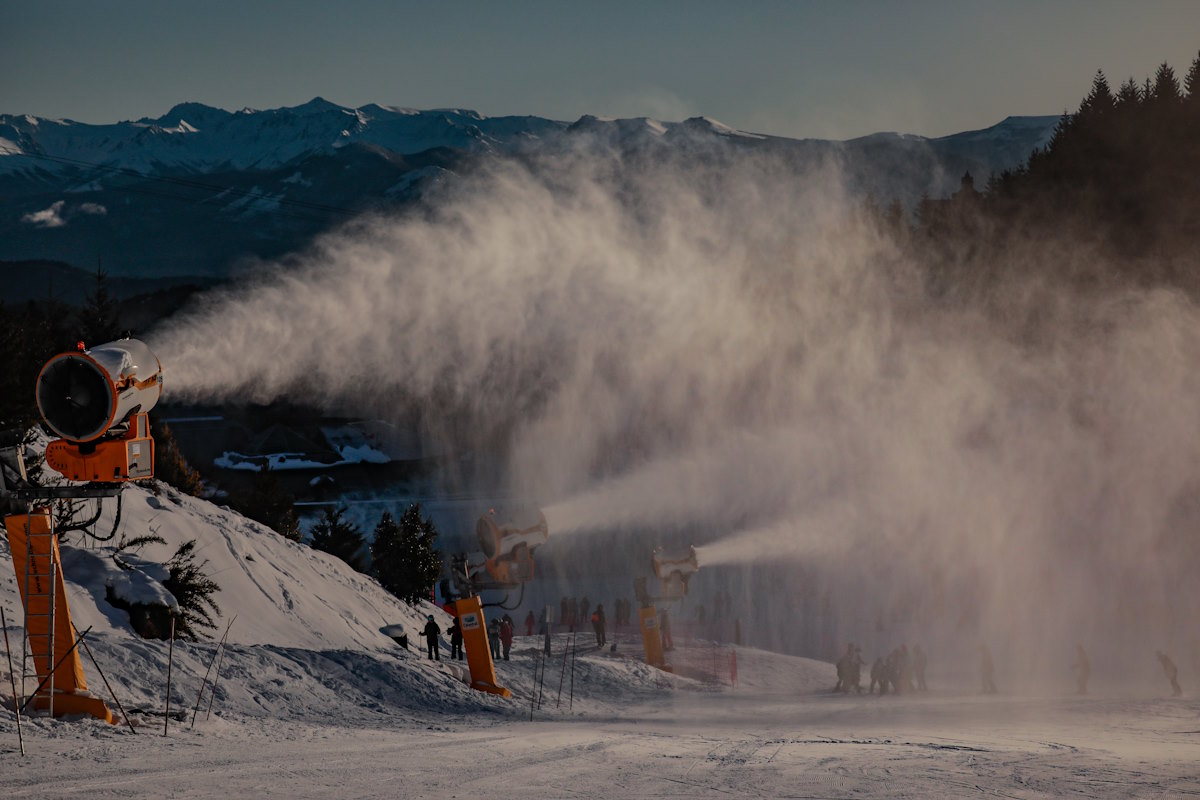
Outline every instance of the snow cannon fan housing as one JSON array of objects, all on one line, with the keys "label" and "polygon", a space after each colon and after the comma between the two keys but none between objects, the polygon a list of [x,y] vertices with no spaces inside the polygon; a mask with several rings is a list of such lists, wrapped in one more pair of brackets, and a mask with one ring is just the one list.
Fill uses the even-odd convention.
[{"label": "snow cannon fan housing", "polygon": [[46,463],[69,480],[109,483],[153,478],[154,442],[150,436],[147,413],[160,399],[162,387],[162,370],[160,362],[147,345],[138,340],[124,339],[85,349],[81,342],[77,351],[56,355],[43,366],[36,384],[36,403],[46,426],[62,439],[51,442],[46,448]]},{"label": "snow cannon fan housing", "polygon": [[679,599],[687,595],[688,580],[699,568],[695,549],[692,545],[686,555],[674,558],[668,558],[664,553],[662,547],[656,548],[652,556],[652,564],[654,572],[660,581],[663,599]]},{"label": "snow cannon fan housing", "polygon": [[501,585],[515,585],[527,582],[534,577],[533,551],[548,539],[548,526],[543,514],[538,510],[534,524],[522,527],[511,521],[503,524],[497,523],[494,512],[481,516],[477,523],[476,530],[479,546],[485,557],[485,570],[492,580]]}]

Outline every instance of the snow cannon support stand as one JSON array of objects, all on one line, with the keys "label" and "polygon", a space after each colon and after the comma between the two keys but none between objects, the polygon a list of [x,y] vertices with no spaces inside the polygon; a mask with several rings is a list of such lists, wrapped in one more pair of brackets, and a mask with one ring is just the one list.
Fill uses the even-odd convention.
[{"label": "snow cannon support stand", "polygon": [[647,590],[645,577],[635,580],[635,594],[639,602],[639,624],[647,664],[668,672],[674,671],[666,661],[665,651],[671,647],[668,631],[664,630],[667,624],[664,620],[669,612],[665,608],[660,611],[657,604],[677,601],[686,596],[689,578],[699,569],[694,546],[689,548],[687,555],[676,558],[668,558],[659,546],[652,553],[652,568],[660,584],[660,594],[652,597]]},{"label": "snow cannon support stand", "polygon": [[471,676],[471,688],[508,698],[512,696],[510,690],[498,685],[481,602],[478,595],[455,600],[455,608],[462,633],[464,650]]},{"label": "snow cannon support stand", "polygon": [[47,427],[62,438],[48,443],[45,463],[71,481],[87,481],[84,485],[45,487],[31,484],[25,471],[23,447],[18,443],[0,449],[0,497],[23,501],[26,513],[7,515],[4,521],[25,613],[23,653],[31,656],[40,687],[32,701],[34,708],[48,710],[52,716],[87,713],[113,724],[117,721],[101,699],[88,695],[65,588],[54,520],[50,500],[118,497],[124,482],[153,478],[154,443],[149,433],[147,413],[161,397],[162,376],[161,363],[144,343],[129,338],[87,349],[80,342],[76,351],[53,356],[42,368],[36,384],[36,404]]}]

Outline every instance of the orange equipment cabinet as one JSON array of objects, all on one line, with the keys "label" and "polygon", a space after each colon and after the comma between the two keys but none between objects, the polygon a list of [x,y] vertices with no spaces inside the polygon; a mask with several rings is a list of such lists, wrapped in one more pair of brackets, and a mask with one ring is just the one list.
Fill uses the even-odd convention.
[{"label": "orange equipment cabinet", "polygon": [[47,445],[45,456],[47,464],[69,480],[84,482],[117,482],[153,478],[155,443],[149,432],[148,416],[144,413],[136,413],[129,418],[128,430],[122,437],[81,444],[56,439]]},{"label": "orange equipment cabinet", "polygon": [[498,686],[480,598],[474,596],[460,599],[454,602],[462,632],[464,648],[471,676],[471,688],[505,697],[511,697],[510,689]]},{"label": "orange equipment cabinet", "polygon": [[117,721],[102,700],[88,694],[79,651],[74,649],[75,635],[67,602],[56,537],[52,533],[50,509],[42,506],[29,514],[7,516],[4,521],[19,587],[26,610],[29,645],[39,683],[45,680],[53,668],[53,677],[34,699],[33,706],[39,709],[51,708],[55,716],[86,713],[113,724]]}]

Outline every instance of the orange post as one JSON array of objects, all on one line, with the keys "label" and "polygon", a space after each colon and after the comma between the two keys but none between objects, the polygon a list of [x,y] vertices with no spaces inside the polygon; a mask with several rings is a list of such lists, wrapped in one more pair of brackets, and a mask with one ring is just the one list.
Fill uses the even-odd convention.
[{"label": "orange post", "polygon": [[471,676],[471,688],[505,697],[511,697],[510,689],[498,686],[480,599],[476,597],[467,597],[456,601],[455,606],[463,636],[463,645]]},{"label": "orange post", "polygon": [[639,609],[639,625],[642,635],[647,664],[656,667],[669,670],[665,663],[663,647],[657,610],[653,607]]},{"label": "orange post", "polygon": [[[57,539],[51,533],[50,508],[42,507],[29,514],[4,517],[19,589],[26,609],[27,631],[36,672],[40,680],[45,681],[53,668],[53,676],[47,683],[43,694],[34,699],[33,706],[40,709],[52,707],[55,716],[86,713],[114,724],[117,720],[101,699],[89,695],[78,650],[73,650],[75,639],[59,558]],[[53,652],[49,652],[52,640]]]}]

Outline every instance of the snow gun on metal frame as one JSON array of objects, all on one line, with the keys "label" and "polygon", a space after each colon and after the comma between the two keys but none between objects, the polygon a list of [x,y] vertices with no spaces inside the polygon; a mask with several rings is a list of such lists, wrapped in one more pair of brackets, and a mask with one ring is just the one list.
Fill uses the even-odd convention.
[{"label": "snow gun on metal frame", "polygon": [[476,524],[476,539],[483,556],[483,562],[470,562],[465,554],[456,555],[452,560],[451,571],[455,589],[459,594],[468,595],[491,590],[510,591],[519,587],[523,590],[526,583],[533,579],[535,572],[533,551],[548,540],[548,527],[544,514],[538,509],[520,509],[499,514],[494,508],[479,518]]},{"label": "snow gun on metal frame", "polygon": [[686,554],[668,556],[661,545],[653,550],[651,562],[654,574],[658,578],[660,586],[660,595],[651,599],[645,589],[644,581],[640,581],[635,584],[635,590],[644,606],[653,601],[670,601],[682,599],[687,593],[689,580],[699,569],[695,546],[690,546]]},{"label": "snow gun on metal frame", "polygon": [[[139,340],[123,339],[87,349],[81,341],[75,351],[57,354],[42,367],[35,386],[36,403],[46,428],[61,438],[47,444],[45,462],[74,485],[36,486],[27,478],[21,434],[0,450],[0,498],[24,503],[24,512],[3,517],[25,614],[23,646],[31,656],[40,684],[28,702],[54,716],[85,713],[112,723],[116,721],[104,702],[88,693],[75,633],[70,615],[58,547],[58,536],[70,530],[85,530],[100,518],[100,498],[117,496],[118,501],[111,539],[120,523],[120,490],[126,482],[153,478],[155,450],[147,415],[162,395],[162,365],[150,349]],[[95,513],[89,520],[59,524],[51,512],[51,500],[97,498]]]}]

